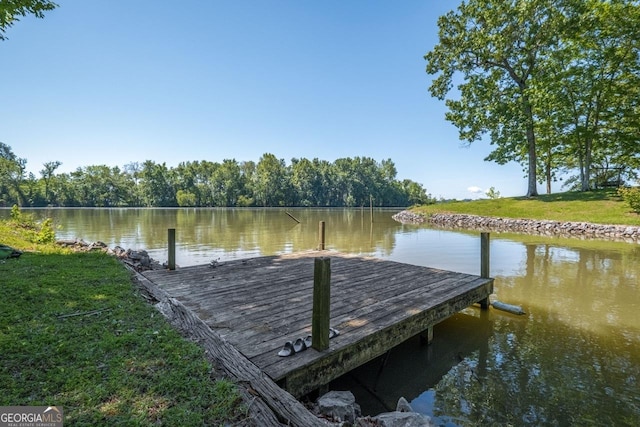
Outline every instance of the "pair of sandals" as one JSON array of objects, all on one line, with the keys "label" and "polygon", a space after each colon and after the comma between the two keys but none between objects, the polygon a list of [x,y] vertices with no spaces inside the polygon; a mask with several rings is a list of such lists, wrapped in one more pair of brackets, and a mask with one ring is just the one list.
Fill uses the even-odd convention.
[{"label": "pair of sandals", "polygon": [[[294,341],[287,341],[283,347],[278,353],[278,356],[287,357],[292,355],[303,351],[312,346],[312,335],[307,335],[305,339],[299,338]],[[339,331],[334,328],[329,328],[329,338],[331,339],[339,335]]]}]

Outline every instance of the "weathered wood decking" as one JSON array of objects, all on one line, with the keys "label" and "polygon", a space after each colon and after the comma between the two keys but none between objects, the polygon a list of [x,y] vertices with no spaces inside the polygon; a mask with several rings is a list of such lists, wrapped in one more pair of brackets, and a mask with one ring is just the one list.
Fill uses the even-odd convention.
[{"label": "weathered wood decking", "polygon": [[[176,270],[145,271],[144,276],[194,312],[210,327],[265,373],[293,395],[299,397],[382,354],[401,342],[424,331],[463,308],[488,298],[493,288],[493,279],[376,259],[360,257],[327,251],[306,252],[225,262],[213,267],[209,265],[187,267]],[[286,358],[276,354],[286,341],[311,334],[314,257],[331,257],[331,326],[339,330],[340,335],[330,340],[330,349],[320,352],[313,348]]]}]

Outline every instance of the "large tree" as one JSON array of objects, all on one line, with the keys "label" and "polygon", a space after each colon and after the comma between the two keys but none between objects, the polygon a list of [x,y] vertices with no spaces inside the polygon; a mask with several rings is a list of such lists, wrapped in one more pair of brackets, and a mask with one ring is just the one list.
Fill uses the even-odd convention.
[{"label": "large tree", "polygon": [[0,40],[6,40],[6,30],[19,20],[20,15],[23,17],[31,14],[38,18],[44,18],[44,11],[49,11],[55,9],[58,5],[52,1],[46,0],[0,0]]},{"label": "large tree", "polygon": [[[438,19],[439,43],[425,55],[428,73],[437,74],[430,87],[431,94],[440,99],[445,99],[449,110],[445,117],[459,129],[461,139],[470,143],[479,140],[487,133],[497,148],[486,158],[503,164],[513,160],[527,164],[528,184],[527,196],[537,196],[537,152],[535,126],[535,112],[537,108],[531,93],[536,78],[545,72],[541,65],[548,50],[557,43],[560,28],[566,25],[567,16],[565,12],[567,0],[470,0],[461,4],[456,11],[451,11]],[[447,98],[459,77],[461,81],[453,97]]]},{"label": "large tree", "polygon": [[540,82],[541,96],[545,98],[549,109],[555,113],[544,118],[544,123],[553,120],[556,128],[564,130],[568,166],[578,170],[581,191],[592,189],[592,173],[595,165],[602,166],[611,162],[619,166],[628,165],[629,159],[628,155],[639,154],[637,133],[638,125],[638,87],[640,83],[640,7],[637,1],[623,0],[586,0],[580,6],[579,26],[575,28],[568,27],[563,30],[562,43],[551,53],[548,68],[554,70],[553,77]]}]

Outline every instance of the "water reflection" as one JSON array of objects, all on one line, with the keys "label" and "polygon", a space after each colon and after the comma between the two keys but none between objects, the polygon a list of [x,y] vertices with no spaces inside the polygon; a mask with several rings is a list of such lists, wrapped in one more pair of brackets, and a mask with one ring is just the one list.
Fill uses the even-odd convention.
[{"label": "water reflection", "polygon": [[[111,247],[118,245],[127,248],[148,250],[153,258],[161,262],[167,260],[167,228],[176,228],[176,262],[183,266],[207,263],[213,259],[228,259],[267,255],[314,249],[319,245],[318,232],[319,222],[324,220],[326,228],[326,248],[350,252],[384,256],[389,255],[394,249],[396,230],[402,226],[390,218],[397,210],[374,210],[372,224],[370,211],[366,209],[230,209],[223,208],[146,209],[24,209],[39,218],[52,217],[57,228],[56,234],[59,239],[81,238],[87,241],[102,241]],[[9,215],[9,210],[0,210],[0,217]],[[300,223],[293,220],[287,213],[291,213]]]},{"label": "water reflection", "polygon": [[[620,343],[618,334],[604,336],[544,317],[545,312],[534,312],[526,321],[495,318],[493,335],[489,341],[489,350],[485,358],[478,353],[466,358],[452,369],[437,383],[430,388],[435,395],[434,416],[455,418],[462,425],[634,425],[640,415],[638,384],[640,362],[637,343]],[[482,363],[486,364],[486,369],[475,368]]]},{"label": "water reflection", "polygon": [[[628,243],[491,233],[491,274],[495,279],[495,298],[525,308],[526,316],[514,316],[492,309],[485,317],[474,307],[436,326],[433,344],[424,348],[414,339],[392,350],[381,371],[382,358],[339,380],[355,392],[366,414],[393,408],[401,395],[408,399],[415,408],[431,416],[441,425],[635,425],[640,418],[640,245]],[[375,211],[372,225],[368,210],[295,209],[290,212],[302,222],[298,224],[280,209],[62,209],[34,211],[38,216],[52,216],[61,227],[57,236],[67,238],[81,237],[88,241],[101,240],[112,246],[149,249],[156,260],[165,261],[167,228],[177,228],[178,249],[177,262],[182,265],[199,264],[215,258],[228,259],[312,249],[318,247],[318,221],[326,221],[327,248],[473,274],[480,272],[478,231],[451,231],[396,223],[390,218],[394,211]]]},{"label": "water reflection", "polygon": [[[410,400],[413,410],[433,416],[437,408],[435,399],[436,393],[430,388],[432,384],[438,384],[454,368],[460,366],[475,355],[479,355],[480,363],[467,369],[466,374],[476,380],[485,371],[490,338],[493,332],[493,320],[488,318],[488,312],[472,309],[454,316],[434,327],[434,339],[428,347],[418,336],[394,348],[387,354],[337,380],[332,384],[332,388],[341,389],[347,388],[353,392],[365,411],[372,414],[395,410],[398,398],[402,396]],[[435,419],[441,423],[454,421],[451,416],[442,416]]]},{"label": "water reflection", "polygon": [[[391,356],[379,379],[385,385],[373,391],[363,378],[372,379],[380,359],[342,379],[348,388],[356,390],[367,411],[375,412],[394,407],[400,395],[409,399],[414,409],[432,416],[439,425],[637,425],[640,415],[640,298],[638,291],[640,248],[636,245],[607,242],[591,242],[498,235],[493,237],[491,248],[496,297],[503,301],[523,306],[527,316],[515,316],[492,309],[483,321],[477,309],[465,309],[466,316],[478,322],[475,326],[458,315],[436,326],[432,349],[399,347],[391,352],[400,354],[395,361]],[[490,330],[489,337],[484,340],[486,330]],[[452,254],[453,247],[443,250]]]}]

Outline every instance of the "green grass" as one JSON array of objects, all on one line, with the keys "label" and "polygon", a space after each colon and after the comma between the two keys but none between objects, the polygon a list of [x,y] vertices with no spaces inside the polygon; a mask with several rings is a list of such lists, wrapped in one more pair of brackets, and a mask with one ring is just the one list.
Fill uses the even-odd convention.
[{"label": "green grass", "polygon": [[195,344],[184,339],[138,292],[128,271],[114,258],[102,253],[62,253],[53,244],[41,245],[22,240],[15,224],[0,221],[0,241],[26,251],[19,259],[10,259],[0,264],[0,353],[3,359],[0,365],[1,405],[61,405],[64,410],[66,423],[70,425],[91,426],[132,425],[138,426],[175,425],[220,425],[245,418],[245,409],[235,383],[217,377],[203,350]]},{"label": "green grass", "polygon": [[588,192],[571,192],[543,195],[533,198],[519,197],[469,201],[462,202],[456,201],[415,207],[410,210],[427,216],[436,213],[456,213],[508,218],[539,219],[562,221],[586,222],[604,224],[640,225],[640,215],[632,211],[629,205],[620,198],[615,190],[599,190]]}]

